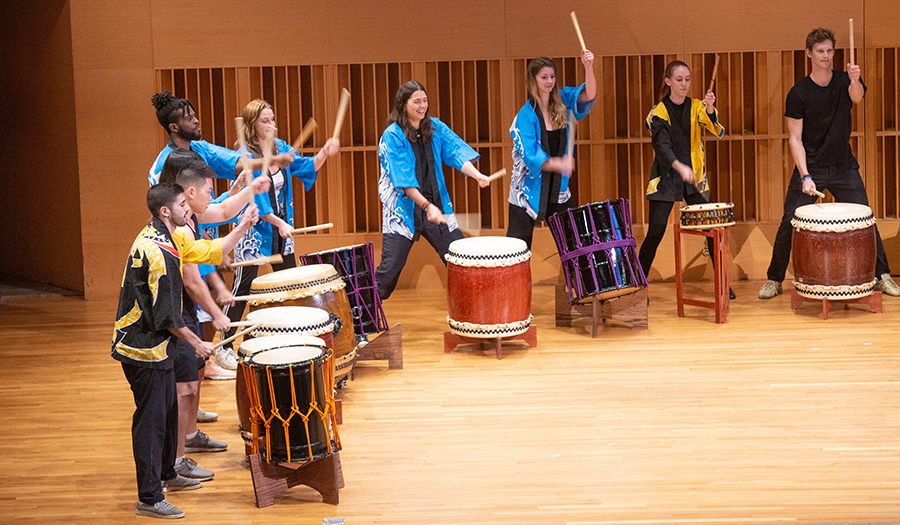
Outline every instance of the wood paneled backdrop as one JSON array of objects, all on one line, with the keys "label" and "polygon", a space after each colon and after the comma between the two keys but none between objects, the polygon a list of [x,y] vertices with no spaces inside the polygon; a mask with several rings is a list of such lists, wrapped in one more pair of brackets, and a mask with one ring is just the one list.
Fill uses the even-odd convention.
[{"label": "wood paneled backdrop", "polygon": [[[33,178],[30,162],[38,156],[71,166],[71,149],[54,150],[29,141],[13,162],[16,185],[5,182],[4,190],[41,194],[48,187],[66,187],[81,203],[48,212],[29,200],[14,201],[0,215],[3,222],[15,219],[17,233],[2,232],[2,244],[22,244],[18,260],[0,262],[0,272],[73,287],[70,268],[82,268],[86,298],[115,297],[127,248],[148,215],[143,204],[147,170],[165,140],[148,99],[164,88],[191,99],[198,108],[205,139],[223,145],[234,144],[233,118],[251,98],[262,97],[274,104],[281,138],[292,141],[307,118],[314,117],[321,127],[303,149],[312,154],[332,131],[341,86],[354,93],[339,156],[328,161],[312,191],[296,195],[296,223],[335,222],[332,232],[303,239],[310,250],[381,238],[376,147],[396,86],[412,77],[426,84],[432,110],[481,153],[480,169],[485,173],[511,165],[508,126],[524,99],[524,67],[530,57],[544,54],[558,60],[561,82],[570,85],[583,81],[577,41],[567,12],[576,10],[589,47],[595,53],[599,95],[592,114],[577,125],[577,173],[572,186],[578,203],[621,197],[631,198],[636,237],[641,238],[647,211],[643,195],[652,154],[643,118],[656,99],[665,62],[677,57],[692,65],[695,97],[707,86],[716,53],[722,58],[715,90],[726,137],[707,141],[713,199],[735,203],[737,225],[733,247],[738,278],[763,278],[791,167],[782,115],[784,96],[808,68],[802,49],[807,31],[821,25],[837,31],[839,64],[847,54],[847,18],[856,19],[856,53],[869,89],[864,104],[855,110],[853,141],[876,217],[895,220],[900,212],[898,137],[900,18],[890,0],[825,1],[792,3],[764,0],[750,6],[735,0],[669,2],[664,12],[657,2],[574,1],[562,8],[531,0],[427,3],[397,0],[377,4],[353,0],[321,4],[278,0],[177,2],[173,0],[74,0],[55,2],[58,9],[18,16],[5,6],[2,14],[24,28],[59,27],[71,33],[71,62],[65,64],[66,46],[50,46],[50,73],[68,72],[72,80],[55,83],[55,98],[74,101],[74,128],[65,120],[53,140],[77,144],[77,182],[63,170]],[[480,213],[484,232],[505,232],[508,184],[496,184],[483,191],[456,172],[447,176],[458,213]],[[417,245],[401,286],[441,286],[443,270],[429,248]],[[49,259],[46,250],[22,240],[58,231],[59,224],[80,225],[80,250],[68,249]],[[533,267],[537,280],[556,278],[552,242],[545,228],[536,237]],[[4,76],[4,97],[24,99],[22,117],[43,100]],[[879,223],[891,260],[900,254],[896,237],[899,220]],[[671,278],[671,249],[663,245],[651,279]],[[5,69],[27,72],[28,62],[3,46]],[[51,117],[20,124],[34,134],[59,126]],[[19,44],[34,33],[25,30],[3,35],[3,44]],[[706,270],[701,260],[692,275],[701,278]],[[7,120],[5,131],[21,131]]]}]

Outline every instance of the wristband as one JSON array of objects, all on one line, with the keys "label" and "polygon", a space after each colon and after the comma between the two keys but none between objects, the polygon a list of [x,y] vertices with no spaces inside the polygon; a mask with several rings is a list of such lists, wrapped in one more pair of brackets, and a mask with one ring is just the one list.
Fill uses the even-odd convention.
[{"label": "wristband", "polygon": [[427,199],[424,204],[420,206],[423,210],[427,210],[428,206],[431,204],[429,200],[428,202]]},{"label": "wristband", "polygon": [[801,184],[807,179],[811,179],[811,175],[807,174],[802,176],[801,176],[800,180]]}]

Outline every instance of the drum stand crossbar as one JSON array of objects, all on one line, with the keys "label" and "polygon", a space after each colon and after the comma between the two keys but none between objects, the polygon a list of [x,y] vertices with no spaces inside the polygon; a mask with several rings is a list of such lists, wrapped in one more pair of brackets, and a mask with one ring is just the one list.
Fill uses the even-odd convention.
[{"label": "drum stand crossbar", "polygon": [[[726,323],[729,310],[730,266],[730,232],[728,227],[721,227],[708,230],[687,230],[682,228],[680,221],[675,223],[675,233],[674,237],[677,310],[678,317],[684,317],[684,304],[713,309],[715,313],[715,323],[720,324]],[[713,258],[714,274],[714,302],[684,298],[681,239],[681,235],[695,235],[713,239],[713,253],[709,255]]]},{"label": "drum stand crossbar", "polygon": [[609,321],[625,324],[633,329],[643,330],[648,328],[647,302],[648,298],[647,288],[641,288],[634,292],[609,299],[600,299],[596,296],[591,296],[591,301],[585,304],[570,304],[567,284],[559,283],[556,286],[556,312],[555,321],[556,327],[571,327],[587,321],[591,324],[592,338],[596,338],[599,326]]},{"label": "drum stand crossbar", "polygon": [[258,452],[249,456],[251,475],[258,508],[274,505],[275,497],[292,487],[299,485],[305,485],[317,491],[322,497],[323,502],[334,505],[339,503],[338,490],[344,487],[344,483],[339,454],[335,453],[319,459],[303,463],[267,463]]},{"label": "drum stand crossbar", "polygon": [[521,340],[525,342],[533,348],[537,346],[537,328],[532,324],[526,331],[520,334],[512,336],[485,338],[461,336],[450,331],[444,331],[444,349],[445,353],[451,353],[453,349],[462,344],[466,344],[481,343],[483,348],[493,345],[495,349],[498,360],[502,359],[502,354],[501,349],[503,341]]},{"label": "drum stand crossbar", "polygon": [[872,307],[875,313],[882,313],[882,293],[878,291],[866,296],[850,299],[832,299],[825,297],[818,299],[805,297],[798,293],[796,289],[791,289],[791,306],[792,310],[797,310],[800,305],[807,301],[815,302],[822,301],[823,320],[827,320],[831,308],[836,304],[844,304],[846,309],[848,304],[864,304]]}]

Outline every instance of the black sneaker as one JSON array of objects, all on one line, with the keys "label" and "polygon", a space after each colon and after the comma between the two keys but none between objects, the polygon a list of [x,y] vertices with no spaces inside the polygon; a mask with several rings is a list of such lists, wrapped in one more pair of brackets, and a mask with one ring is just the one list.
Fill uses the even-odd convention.
[{"label": "black sneaker", "polygon": [[156,504],[152,505],[139,501],[136,503],[135,510],[137,515],[151,517],[167,519],[173,519],[184,518],[185,513],[170,503],[165,498]]}]

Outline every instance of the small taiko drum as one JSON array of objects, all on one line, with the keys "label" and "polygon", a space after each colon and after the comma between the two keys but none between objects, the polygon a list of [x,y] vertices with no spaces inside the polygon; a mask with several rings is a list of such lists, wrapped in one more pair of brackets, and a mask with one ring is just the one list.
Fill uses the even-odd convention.
[{"label": "small taiko drum", "polygon": [[281,348],[299,346],[327,346],[324,340],[318,337],[303,335],[276,335],[274,336],[250,338],[243,341],[238,350],[238,366],[235,384],[235,395],[241,435],[245,442],[251,444],[253,440],[251,420],[250,399],[247,386],[250,382],[251,369],[249,365],[249,358],[260,352]]},{"label": "small taiko drum", "polygon": [[446,258],[448,263],[447,286],[449,315],[448,320],[452,332],[462,336],[481,338],[492,338],[518,335],[528,330],[532,319],[530,307],[532,291],[530,264],[531,254],[524,240],[508,237],[485,236],[457,240],[451,243]]},{"label": "small taiko drum", "polygon": [[387,330],[388,326],[375,280],[373,245],[370,241],[363,244],[342,247],[298,256],[301,265],[320,263],[332,265],[341,276],[346,284],[345,290],[350,304],[356,337],[361,338]]},{"label": "small taiko drum", "polygon": [[864,205],[849,203],[822,203],[802,206],[796,209],[791,223],[793,227],[792,251],[795,289],[802,296],[815,299],[850,299],[862,297],[872,294],[875,287],[876,242],[875,219],[870,208]]},{"label": "small taiko drum", "polygon": [[637,245],[631,230],[630,205],[626,198],[587,204],[556,213],[548,218],[548,224],[558,249],[565,279],[570,303],[575,304],[595,297],[604,300],[635,292],[648,285],[639,263],[636,250]]},{"label": "small taiko drum", "polygon": [[717,228],[727,227],[735,225],[733,211],[734,203],[706,203],[708,204],[687,205],[679,207],[681,215],[681,228],[685,230],[705,230]]},{"label": "small taiko drum", "polygon": [[332,353],[328,347],[305,345],[272,349],[257,353],[248,360],[250,383],[249,387],[251,410],[255,418],[260,422],[258,451],[265,460],[272,463],[299,462],[322,458],[337,452],[341,449],[335,418],[335,404],[333,396]]},{"label": "small taiko drum", "polygon": [[336,326],[333,344],[336,380],[341,384],[351,372],[356,358],[356,343],[353,326],[353,321],[343,279],[333,266],[325,264],[314,264],[274,272],[255,278],[251,283],[249,304],[251,312],[261,309],[282,306],[302,306],[320,308],[337,316],[341,321],[340,326]]}]

